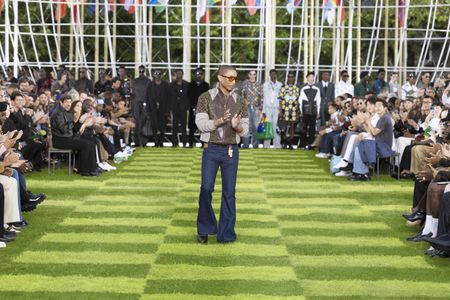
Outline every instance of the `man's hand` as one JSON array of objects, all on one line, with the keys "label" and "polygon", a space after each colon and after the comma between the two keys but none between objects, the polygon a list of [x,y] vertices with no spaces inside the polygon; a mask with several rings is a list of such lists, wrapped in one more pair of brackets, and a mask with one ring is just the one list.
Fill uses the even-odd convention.
[{"label": "man's hand", "polygon": [[19,155],[17,153],[10,151],[5,154],[3,162],[6,167],[8,167],[12,165],[18,161],[19,161]]},{"label": "man's hand", "polygon": [[14,176],[13,175],[13,169],[9,168],[5,168],[3,173],[1,174],[8,177]]},{"label": "man's hand", "polygon": [[230,120],[231,114],[229,109],[228,109],[224,112],[224,116],[218,119],[215,119],[214,121],[214,125],[216,128],[221,126],[222,125],[226,123]]},{"label": "man's hand", "polygon": [[425,161],[431,165],[434,166],[438,166],[438,165],[440,161],[443,157],[441,155],[441,151],[439,150],[436,154],[432,154],[429,158],[425,158]]},{"label": "man's hand", "polygon": [[231,123],[232,121],[232,128],[235,129],[239,126],[241,120],[241,116],[239,114],[235,114],[234,117],[233,116]]},{"label": "man's hand", "polygon": [[431,169],[425,169],[427,170],[419,171],[416,175],[416,177],[418,181],[422,182],[431,181],[431,180],[433,177],[433,171],[432,173]]}]

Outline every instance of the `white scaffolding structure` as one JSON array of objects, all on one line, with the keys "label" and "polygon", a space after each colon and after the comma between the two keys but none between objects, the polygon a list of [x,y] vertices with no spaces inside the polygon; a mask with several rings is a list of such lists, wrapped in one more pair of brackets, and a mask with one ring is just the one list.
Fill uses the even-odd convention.
[{"label": "white scaffolding structure", "polygon": [[[448,68],[450,15],[450,0],[337,0],[342,6],[333,8],[335,19],[330,25],[325,19],[324,0],[302,0],[290,15],[286,8],[287,0],[261,0],[255,15],[249,16],[244,0],[94,0],[4,0],[0,18],[0,67],[4,71],[6,66],[12,66],[16,75],[22,66],[55,69],[60,63],[75,69],[84,66],[96,72],[101,67],[116,69],[119,65],[135,70],[141,65],[168,70],[183,69],[188,80],[192,69],[200,66],[206,68],[207,78],[224,62],[236,65],[239,70],[257,70],[259,79],[267,78],[269,69],[292,70],[300,73],[307,71],[331,70],[336,78],[340,70],[347,69],[355,78],[362,69],[374,71],[380,68],[398,71],[404,79],[407,72],[433,71],[434,76],[438,76]],[[197,9],[202,2],[207,2],[206,22],[196,19]],[[414,29],[408,22],[408,16],[420,14],[425,21]],[[445,26],[436,26],[437,16],[446,18]],[[415,57],[410,60],[411,50],[414,44],[418,50]],[[65,17],[57,18],[63,6],[67,6]],[[346,16],[341,20],[341,8]],[[249,50],[255,53],[241,53]],[[435,65],[428,65],[432,59]]]}]

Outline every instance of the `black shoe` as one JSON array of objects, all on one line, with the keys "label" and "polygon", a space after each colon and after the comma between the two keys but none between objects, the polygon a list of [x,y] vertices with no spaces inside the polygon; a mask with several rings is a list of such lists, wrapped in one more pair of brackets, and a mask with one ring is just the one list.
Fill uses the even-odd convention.
[{"label": "black shoe", "polygon": [[29,196],[28,202],[39,204],[43,202],[45,198],[45,194],[44,196],[40,195],[35,195],[30,193]]},{"label": "black shoe", "polygon": [[197,237],[198,244],[199,243],[206,244],[208,241],[208,235],[202,235],[198,234]]},{"label": "black shoe", "polygon": [[349,172],[353,170],[353,164],[349,163],[348,163],[346,167],[340,168],[338,168],[342,171],[344,171]]},{"label": "black shoe", "polygon": [[30,212],[37,208],[38,203],[28,202],[23,202],[25,203],[21,203],[21,211],[24,212]]},{"label": "black shoe", "polygon": [[424,237],[431,237],[432,235],[432,233],[431,232],[425,235],[422,235],[422,232],[419,232],[418,234],[412,237],[409,237],[405,240],[415,242],[422,242]]},{"label": "black shoe", "polygon": [[16,232],[12,231],[10,231],[4,230],[4,231],[0,233],[1,236],[4,236],[9,238],[13,238],[15,239],[17,235]]},{"label": "black shoe", "polygon": [[23,229],[27,227],[28,227],[29,223],[25,220],[23,220],[19,222],[9,223],[8,225],[14,226],[14,227],[18,228]]},{"label": "black shoe", "polygon": [[2,234],[0,236],[0,242],[4,242],[6,243],[11,242],[15,240],[15,237],[12,237]]},{"label": "black shoe", "polygon": [[435,249],[434,248],[431,250],[427,252],[429,253],[426,253],[432,257],[444,258],[448,258],[449,256],[446,252],[441,250]]},{"label": "black shoe", "polygon": [[290,145],[289,145],[288,149],[291,150],[293,150],[294,149],[292,144]]},{"label": "black shoe", "polygon": [[353,181],[369,181],[370,179],[370,177],[366,174],[357,174],[356,173],[352,174],[349,178],[348,176],[348,180]]},{"label": "black shoe", "polygon": [[411,222],[414,222],[420,220],[425,220],[426,218],[426,213],[422,211],[419,210],[415,212],[410,214],[403,214],[403,217],[407,220]]}]

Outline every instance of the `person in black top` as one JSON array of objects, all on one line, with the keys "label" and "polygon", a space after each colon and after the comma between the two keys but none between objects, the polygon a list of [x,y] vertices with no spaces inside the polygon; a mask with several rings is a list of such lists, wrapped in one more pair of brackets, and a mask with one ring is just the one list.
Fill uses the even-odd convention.
[{"label": "person in black top", "polygon": [[85,91],[92,94],[94,91],[94,86],[92,80],[88,78],[88,69],[83,67],[79,69],[79,79],[75,81],[75,83],[74,88],[78,91]]},{"label": "person in black top", "polygon": [[11,98],[12,111],[9,118],[14,122],[14,129],[21,130],[23,131],[23,135],[19,141],[22,146],[22,153],[25,159],[32,162],[34,171],[39,171],[44,166],[43,159],[43,152],[47,147],[46,143],[34,134],[33,121],[32,117],[34,113],[32,109],[23,107],[24,101],[22,94],[19,92],[14,92]]},{"label": "person in black top", "polygon": [[195,71],[195,80],[190,83],[188,88],[189,106],[189,119],[188,123],[189,129],[189,147],[195,147],[194,134],[197,129],[195,122],[195,111],[197,104],[199,96],[210,89],[210,87],[208,83],[204,81],[204,70],[201,68],[197,68]]},{"label": "person in black top", "polygon": [[60,149],[70,149],[74,151],[78,151],[78,157],[76,164],[77,171],[83,176],[98,176],[99,174],[97,170],[95,144],[90,141],[74,137],[73,132],[73,116],[70,111],[72,100],[69,96],[63,96],[60,101],[60,105],[57,106],[51,116],[51,126],[53,146]]},{"label": "person in black top", "polygon": [[99,72],[99,79],[95,84],[94,89],[96,97],[97,96],[106,91],[111,85],[111,81],[109,80],[108,79],[107,74],[107,70],[103,69],[102,68]]},{"label": "person in black top", "polygon": [[161,78],[162,73],[161,70],[157,69],[153,71],[153,81],[149,84],[148,88],[147,97],[147,107],[149,110],[152,124],[153,136],[155,143],[155,147],[163,147],[163,143],[165,134],[166,126],[167,123],[165,114],[166,114],[169,108],[169,83]]},{"label": "person in black top", "polygon": [[176,79],[170,83],[170,97],[169,101],[170,103],[173,116],[172,131],[172,143],[173,147],[178,147],[178,131],[181,123],[181,130],[183,147],[186,147],[187,141],[186,122],[187,124],[187,112],[189,108],[189,102],[188,93],[189,83],[182,78],[184,74],[182,70],[176,70],[175,73]]},{"label": "person in black top", "polygon": [[148,86],[151,81],[148,77],[146,73],[147,73],[145,66],[141,65],[139,68],[139,76],[132,81],[131,84],[132,97],[131,108],[132,115],[136,122],[136,126],[134,130],[134,141],[136,147],[141,146],[145,146],[147,142],[147,137],[141,135],[141,129],[144,124],[146,115],[146,102],[147,98]]}]

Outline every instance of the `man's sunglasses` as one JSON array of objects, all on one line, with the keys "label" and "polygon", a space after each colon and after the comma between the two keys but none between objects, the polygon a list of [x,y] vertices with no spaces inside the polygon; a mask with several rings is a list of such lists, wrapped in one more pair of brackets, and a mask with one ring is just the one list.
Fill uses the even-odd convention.
[{"label": "man's sunglasses", "polygon": [[220,75],[219,73],[219,76],[226,78],[229,82],[233,82],[237,81],[238,77],[232,76],[228,76]]},{"label": "man's sunglasses", "polygon": [[145,73],[145,70],[139,70],[139,73]]},{"label": "man's sunglasses", "polygon": [[161,72],[154,72],[153,75],[161,75]]}]

